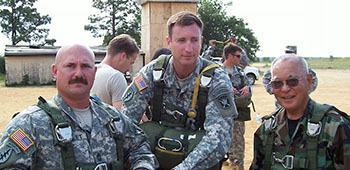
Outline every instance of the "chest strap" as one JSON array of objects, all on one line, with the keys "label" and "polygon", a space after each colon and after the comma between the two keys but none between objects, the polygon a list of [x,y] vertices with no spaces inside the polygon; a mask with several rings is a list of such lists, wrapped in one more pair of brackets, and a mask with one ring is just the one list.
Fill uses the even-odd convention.
[{"label": "chest strap", "polygon": [[37,99],[39,99],[37,106],[44,110],[48,115],[50,117],[53,124],[53,129],[52,129],[54,136],[55,145],[59,145],[61,149],[61,155],[62,159],[63,167],[66,170],[74,170],[76,166],[75,163],[76,163],[74,155],[73,147],[71,142],[72,140],[72,129],[69,122],[65,120],[65,118],[61,115],[61,111],[60,110],[56,104],[52,102],[48,102],[43,98],[41,96]]},{"label": "chest strap", "polygon": [[[306,138],[307,143],[306,144],[307,160],[295,158],[292,156],[295,161],[294,164],[292,160],[292,167],[295,166],[302,167],[307,166],[308,169],[317,169],[317,156],[318,146],[317,148],[319,135],[322,130],[322,123],[321,121],[326,113],[330,110],[330,109],[335,108],[328,105],[324,105],[316,103],[313,101],[309,100],[309,102],[313,102],[311,104],[310,112],[312,116],[309,119],[307,125],[307,140]],[[273,150],[273,145],[275,134],[274,135],[275,132],[272,128],[272,130],[267,132],[268,134],[266,140],[265,138],[266,144],[265,148],[264,169],[265,170],[267,170],[271,168],[272,158],[275,157]],[[273,115],[275,115],[282,109],[280,108],[279,110],[274,112]],[[285,156],[289,156],[291,155],[286,155],[282,158],[285,158]]]},{"label": "chest strap", "polygon": [[104,163],[98,163],[100,164],[92,163],[79,163],[75,161],[74,152],[72,142],[72,129],[70,124],[62,115],[60,110],[56,104],[52,101],[47,102],[44,98],[40,96],[37,106],[44,110],[48,115],[50,117],[53,124],[54,125],[52,130],[54,135],[54,144],[60,146],[61,150],[61,155],[62,159],[63,169],[68,170],[72,170],[99,169],[106,169],[106,170],[115,168],[119,169],[123,169],[123,159],[124,161],[123,152],[123,139],[122,135],[118,129],[118,123],[121,123],[120,118],[115,115],[113,110],[112,110],[100,102],[96,100],[91,99],[109,114],[113,117],[108,125],[108,127],[117,145],[118,157],[118,161],[114,161],[108,164]]},{"label": "chest strap", "polygon": [[[197,129],[202,128],[204,123],[205,117],[205,108],[207,104],[208,94],[209,87],[208,89],[207,85],[209,84],[214,73],[214,68],[219,67],[220,66],[209,61],[204,59],[203,62],[203,69],[200,74],[197,78],[193,96],[192,99],[191,108],[188,113],[187,116],[194,124]],[[164,113],[163,98],[163,93],[165,86],[165,84],[163,80],[165,71],[169,62],[171,55],[161,55],[157,60],[154,66],[153,73],[153,77],[154,87],[153,91],[154,95],[152,103],[152,121],[160,122],[160,114]],[[198,104],[197,111],[195,108],[196,104]],[[186,124],[189,122],[187,120]],[[198,103],[197,102],[198,99]]]}]

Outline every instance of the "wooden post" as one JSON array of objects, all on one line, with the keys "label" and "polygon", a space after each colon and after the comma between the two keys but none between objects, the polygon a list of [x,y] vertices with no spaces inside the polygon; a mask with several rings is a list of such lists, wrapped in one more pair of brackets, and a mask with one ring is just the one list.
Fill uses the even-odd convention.
[{"label": "wooden post", "polygon": [[138,3],[142,5],[141,28],[141,48],[145,53],[145,60],[146,64],[149,63],[155,51],[159,48],[167,48],[166,38],[167,34],[167,21],[169,17],[181,11],[189,11],[197,15],[197,4],[200,0],[138,0]]}]

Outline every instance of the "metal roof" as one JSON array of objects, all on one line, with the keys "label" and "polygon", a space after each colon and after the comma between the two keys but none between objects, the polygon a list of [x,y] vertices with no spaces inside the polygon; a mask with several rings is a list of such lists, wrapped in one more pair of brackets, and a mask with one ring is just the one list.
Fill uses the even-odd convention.
[{"label": "metal roof", "polygon": [[[18,45],[6,45],[5,48],[5,57],[18,56],[46,56],[51,55],[55,56],[57,52],[61,47],[62,46],[38,46]],[[105,55],[106,53],[106,47],[104,46],[92,46],[94,47],[90,47],[93,51],[95,55]]]}]

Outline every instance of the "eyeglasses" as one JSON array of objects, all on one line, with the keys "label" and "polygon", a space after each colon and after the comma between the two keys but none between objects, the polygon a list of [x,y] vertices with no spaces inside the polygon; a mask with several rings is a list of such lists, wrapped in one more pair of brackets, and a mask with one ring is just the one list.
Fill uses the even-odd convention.
[{"label": "eyeglasses", "polygon": [[232,54],[233,58],[235,56],[239,58],[240,58],[241,55],[239,53],[238,55]]},{"label": "eyeglasses", "polygon": [[[294,87],[298,85],[300,79],[296,78],[293,78],[285,80],[286,84],[290,87]],[[284,84],[284,81],[276,80],[270,82],[271,86],[273,89],[277,89],[281,88]]]}]

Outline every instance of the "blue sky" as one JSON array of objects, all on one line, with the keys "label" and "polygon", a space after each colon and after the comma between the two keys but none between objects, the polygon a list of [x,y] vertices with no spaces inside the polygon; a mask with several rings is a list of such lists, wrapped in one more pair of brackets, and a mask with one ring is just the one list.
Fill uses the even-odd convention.
[{"label": "blue sky", "polygon": [[[348,47],[350,36],[350,22],[346,21],[350,14],[350,1],[346,0],[222,0],[225,2],[232,2],[232,6],[227,8],[228,15],[233,15],[243,19],[254,32],[260,43],[262,49],[257,54],[258,57],[274,57],[283,54],[286,45],[297,45],[299,55],[307,57],[328,57],[332,55],[336,57],[350,57],[350,52]],[[52,21],[49,27],[51,30],[48,38],[55,38],[58,42],[54,45],[62,45],[76,43],[80,43],[92,46],[101,44],[102,39],[94,38],[90,32],[84,31],[83,26],[89,23],[87,17],[97,11],[91,7],[91,0],[38,0],[35,6],[41,14],[50,14]],[[0,54],[3,53],[5,44],[10,44],[10,42],[2,33],[0,36]]]}]

